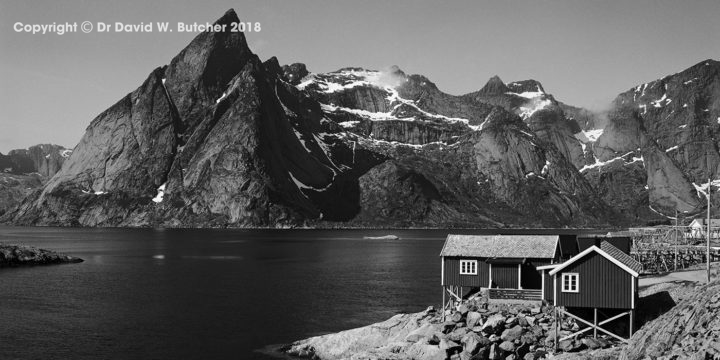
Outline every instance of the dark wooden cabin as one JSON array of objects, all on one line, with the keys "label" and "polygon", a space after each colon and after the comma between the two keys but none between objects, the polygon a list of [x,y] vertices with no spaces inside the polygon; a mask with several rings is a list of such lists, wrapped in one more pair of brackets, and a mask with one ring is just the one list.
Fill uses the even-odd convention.
[{"label": "dark wooden cabin", "polygon": [[[609,240],[600,238],[600,244],[595,245],[594,240],[578,240],[579,247],[584,249],[565,262],[540,267],[539,270],[543,273],[543,299],[553,303],[558,308],[562,307],[561,313],[574,318],[590,326],[583,331],[592,330],[605,332],[620,339],[617,334],[609,332],[601,326],[627,316],[626,328],[628,337],[632,335],[633,316],[638,300],[638,278],[643,266],[628,254],[629,245],[626,252],[613,245]],[[614,242],[624,248],[625,239],[613,239]],[[589,316],[593,320],[586,320]]]},{"label": "dark wooden cabin", "polygon": [[485,288],[514,291],[493,291],[490,296],[520,298],[541,300],[542,276],[536,267],[558,262],[561,258],[560,247],[560,236],[556,235],[448,235],[440,255],[442,259],[442,268],[441,283],[444,289],[457,298],[461,298],[466,290]]}]

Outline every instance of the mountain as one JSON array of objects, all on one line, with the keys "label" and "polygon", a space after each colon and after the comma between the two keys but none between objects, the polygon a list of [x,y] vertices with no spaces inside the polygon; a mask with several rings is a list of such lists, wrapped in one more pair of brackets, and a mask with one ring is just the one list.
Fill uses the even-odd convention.
[{"label": "mountain", "polygon": [[704,209],[708,178],[716,179],[720,160],[718,152],[718,141],[720,137],[720,61],[706,60],[678,73],[647,83],[639,85],[617,96],[608,115],[608,122],[592,148],[595,159],[591,169],[583,173],[600,191],[600,195],[608,202],[617,204],[621,211],[637,219],[646,218],[648,210],[665,215],[673,216],[676,208],[680,213],[694,214]]},{"label": "mountain", "polygon": [[18,175],[23,174],[37,173],[44,177],[49,178],[55,175],[73,151],[58,145],[48,144],[41,144],[32,146],[27,149],[17,149],[9,151],[7,155],[0,154],[0,171],[4,173],[9,173]]},{"label": "mountain", "polygon": [[[626,147],[634,147],[638,140],[621,130],[621,109],[605,117],[558,101],[535,79],[506,83],[494,76],[476,92],[458,96],[445,93],[423,75],[408,75],[396,66],[381,71],[350,67],[327,73],[311,73],[304,64],[281,65],[275,57],[263,62],[248,48],[243,32],[201,33],[168,64],[154,69],[140,86],[94,119],[62,168],[41,188],[3,216],[0,221],[23,225],[221,227],[506,227],[590,227],[631,224],[663,218],[649,210],[650,201],[657,198],[657,185],[645,190],[646,167],[652,153],[622,153]],[[215,22],[221,25],[239,20],[232,9]],[[630,213],[634,204],[644,205],[645,211]],[[622,189],[622,198],[613,193],[616,186]]]},{"label": "mountain", "polygon": [[72,151],[61,146],[48,144],[39,144],[26,149],[18,149],[12,150],[6,155],[0,154],[0,216],[16,206],[35,190],[39,188],[62,167],[63,163],[70,155]]}]

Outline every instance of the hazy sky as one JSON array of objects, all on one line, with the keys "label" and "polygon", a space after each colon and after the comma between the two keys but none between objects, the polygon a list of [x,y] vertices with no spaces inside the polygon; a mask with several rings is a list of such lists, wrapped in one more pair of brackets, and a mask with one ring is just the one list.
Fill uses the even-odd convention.
[{"label": "hazy sky", "polygon": [[212,0],[168,1],[0,0],[0,152],[41,143],[55,143],[73,148],[95,116],[141,84],[154,68],[168,63],[196,34],[186,33],[122,33],[27,34],[14,32],[14,23],[41,24],[84,21],[113,23],[166,22],[212,22],[232,7],[243,21],[261,22],[262,32],[245,34],[252,50],[264,60],[274,55],[284,64],[303,61],[312,72],[332,71],[348,65],[379,69],[398,64],[405,72],[426,75],[447,93],[461,94],[477,90],[495,73],[506,82],[531,78],[538,80],[558,99],[574,105],[595,108],[603,106],[622,90],[682,70],[706,58],[720,59],[720,1],[599,1],[475,1],[236,1]]}]

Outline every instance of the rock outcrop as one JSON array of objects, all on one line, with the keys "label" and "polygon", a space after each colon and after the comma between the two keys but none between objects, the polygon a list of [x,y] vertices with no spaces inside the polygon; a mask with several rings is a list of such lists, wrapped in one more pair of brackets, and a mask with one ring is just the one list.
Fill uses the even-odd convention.
[{"label": "rock outcrop", "polygon": [[[325,360],[342,359],[414,359],[418,360],[473,359],[483,360],[492,359],[538,359],[549,358],[554,351],[555,332],[552,308],[518,304],[489,304],[485,301],[476,299],[446,312],[446,321],[432,306],[422,313],[408,314],[399,314],[385,321],[368,326],[298,341],[280,350],[288,354],[304,358]],[[560,342],[559,349],[573,357],[582,357],[590,352],[617,345],[615,341],[603,336],[596,339],[591,337]],[[563,322],[559,335],[564,336],[570,334],[570,329],[577,325],[571,322]]]},{"label": "rock outcrop", "polygon": [[44,265],[68,263],[76,263],[84,261],[76,257],[60,254],[54,251],[32,247],[18,245],[0,244],[0,267],[8,267],[28,265]]},{"label": "rock outcrop", "polygon": [[715,281],[709,284],[697,287],[694,292],[688,294],[674,307],[656,319],[646,324],[636,333],[632,337],[620,356],[624,360],[647,359],[708,359],[720,357],[720,281]]}]

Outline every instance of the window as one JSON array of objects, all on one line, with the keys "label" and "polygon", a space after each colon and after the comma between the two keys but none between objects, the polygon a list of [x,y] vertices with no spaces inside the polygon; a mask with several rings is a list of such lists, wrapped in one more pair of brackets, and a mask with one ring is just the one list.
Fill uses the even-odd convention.
[{"label": "window", "polygon": [[562,273],[562,292],[571,292],[575,293],[579,292],[579,277],[578,273]]},{"label": "window", "polygon": [[477,275],[477,261],[475,260],[460,260],[460,274],[463,275]]}]

